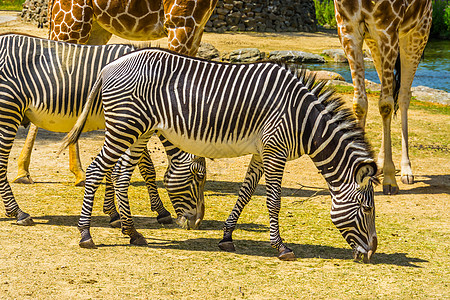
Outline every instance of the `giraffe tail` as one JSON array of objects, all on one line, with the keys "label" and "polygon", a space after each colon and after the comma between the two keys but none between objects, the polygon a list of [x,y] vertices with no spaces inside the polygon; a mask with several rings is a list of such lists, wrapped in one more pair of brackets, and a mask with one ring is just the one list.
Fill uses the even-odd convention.
[{"label": "giraffe tail", "polygon": [[102,72],[100,72],[98,77],[91,90],[87,100],[80,115],[79,116],[74,126],[71,130],[62,141],[62,144],[59,150],[58,155],[65,149],[70,145],[75,144],[78,140],[83,130],[84,126],[92,108],[94,102],[102,86]]},{"label": "giraffe tail", "polygon": [[394,68],[394,75],[393,88],[394,108],[394,114],[395,116],[399,107],[398,100],[401,82],[401,63],[400,54],[399,52]]}]

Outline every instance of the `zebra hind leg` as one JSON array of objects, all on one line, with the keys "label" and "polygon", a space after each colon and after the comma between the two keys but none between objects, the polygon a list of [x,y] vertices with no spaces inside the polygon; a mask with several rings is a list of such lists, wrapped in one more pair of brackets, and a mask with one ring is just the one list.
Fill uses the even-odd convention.
[{"label": "zebra hind leg", "polygon": [[138,163],[140,172],[146,184],[148,191],[151,204],[151,210],[158,213],[157,219],[158,223],[163,224],[172,224],[173,222],[170,212],[165,208],[160,198],[157,189],[156,182],[156,173],[150,156],[146,147],[142,153],[141,157]]},{"label": "zebra hind leg", "polygon": [[[16,217],[16,224],[25,226],[34,225],[34,222],[29,214],[22,211],[16,201],[9,183],[7,179],[7,168],[9,155],[15,138],[20,121],[16,119],[12,119],[9,124],[0,126],[0,195],[4,203],[7,217]],[[5,105],[0,108],[0,115],[4,116],[4,115],[8,116],[12,113],[6,110],[10,109],[10,105]]]},{"label": "zebra hind leg", "polygon": [[267,207],[269,212],[270,234],[270,240],[272,247],[277,249],[279,254],[278,258],[281,260],[291,261],[296,260],[295,253],[284,244],[280,235],[279,228],[279,214],[281,206],[281,184],[287,155],[282,157],[276,152],[270,151],[266,151],[263,156],[264,167],[266,183]]},{"label": "zebra hind leg", "polygon": [[225,251],[231,252],[235,252],[235,247],[232,238],[232,233],[236,226],[238,219],[244,208],[250,200],[263,173],[263,164],[260,155],[253,155],[250,163],[243,183],[240,189],[238,199],[229,216],[225,222],[223,230],[224,230],[223,239],[218,243],[219,248]]}]

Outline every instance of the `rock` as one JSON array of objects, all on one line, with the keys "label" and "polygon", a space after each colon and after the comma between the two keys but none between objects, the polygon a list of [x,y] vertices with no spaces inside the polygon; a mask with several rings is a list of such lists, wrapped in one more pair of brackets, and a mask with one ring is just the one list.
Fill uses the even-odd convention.
[{"label": "rock", "polygon": [[283,62],[288,63],[324,63],[326,62],[324,58],[323,57],[319,55],[301,51],[273,51],[271,52],[270,52],[268,57],[270,60],[274,60]]},{"label": "rock", "polygon": [[324,70],[314,71],[317,80],[331,80],[344,81],[345,83],[345,80],[343,76],[335,72],[328,71]]},{"label": "rock", "polygon": [[450,105],[450,93],[447,92],[442,90],[439,90],[423,86],[412,87],[412,96],[416,97],[417,100],[436,103],[446,105]]},{"label": "rock", "polygon": [[210,60],[215,60],[220,58],[220,52],[211,44],[203,42],[201,42],[198,50],[197,57]]},{"label": "rock", "polygon": [[343,49],[327,49],[322,52],[322,55],[325,55],[333,59],[334,62],[342,63],[346,63],[348,62],[347,58]]},{"label": "rock", "polygon": [[222,60],[225,61],[233,63],[244,63],[255,62],[263,59],[264,58],[262,53],[261,53],[259,49],[255,48],[245,48],[236,50],[227,53],[222,56]]}]

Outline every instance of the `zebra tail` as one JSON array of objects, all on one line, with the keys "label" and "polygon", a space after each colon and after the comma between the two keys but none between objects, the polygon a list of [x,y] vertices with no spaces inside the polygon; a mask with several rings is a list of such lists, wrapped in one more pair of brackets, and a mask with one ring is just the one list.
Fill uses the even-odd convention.
[{"label": "zebra tail", "polygon": [[90,93],[81,113],[78,118],[74,126],[71,130],[65,137],[62,142],[58,155],[70,145],[77,143],[80,136],[82,132],[88,116],[92,108],[94,102],[102,86],[102,71],[100,73],[90,92]]},{"label": "zebra tail", "polygon": [[399,107],[398,101],[399,93],[401,82],[401,68],[400,51],[399,53],[395,64],[394,71],[394,77],[393,88],[394,108],[394,114],[395,116]]}]

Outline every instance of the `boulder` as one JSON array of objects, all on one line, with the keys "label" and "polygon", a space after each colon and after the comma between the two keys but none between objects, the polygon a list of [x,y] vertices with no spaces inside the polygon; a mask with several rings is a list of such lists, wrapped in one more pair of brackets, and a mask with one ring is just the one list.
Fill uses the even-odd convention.
[{"label": "boulder", "polygon": [[201,42],[197,53],[197,57],[210,60],[218,60],[220,57],[220,53],[213,45],[209,43]]},{"label": "boulder", "polygon": [[260,52],[260,50],[256,48],[245,48],[241,49],[235,50],[225,54],[222,56],[222,60],[225,61],[233,63],[244,63],[255,62],[263,59],[264,58],[264,54]]},{"label": "boulder", "polygon": [[328,56],[328,57],[332,58],[334,62],[342,63],[346,63],[348,62],[347,58],[343,49],[327,49],[322,52],[322,55]]},{"label": "boulder", "polygon": [[300,51],[292,51],[284,50],[282,51],[273,51],[269,53],[268,59],[273,60],[280,61],[286,63],[326,63],[325,59],[321,56],[316,54]]}]

